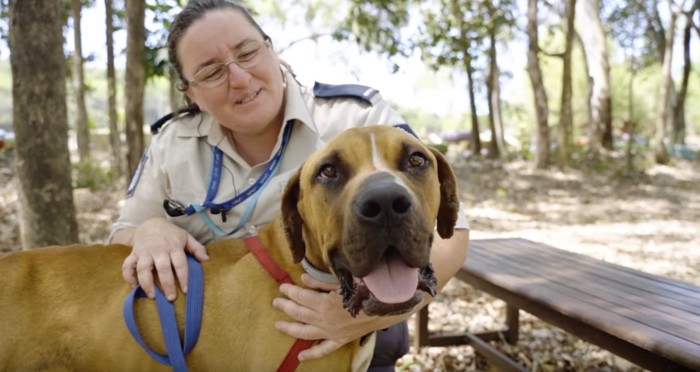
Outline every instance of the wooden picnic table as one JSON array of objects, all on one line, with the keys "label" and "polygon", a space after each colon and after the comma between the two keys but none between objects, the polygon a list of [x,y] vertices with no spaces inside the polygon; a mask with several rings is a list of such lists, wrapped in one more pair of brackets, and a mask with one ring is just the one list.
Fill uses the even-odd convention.
[{"label": "wooden picnic table", "polygon": [[519,309],[526,311],[587,341],[610,351],[644,368],[654,371],[700,371],[700,287],[687,283],[643,272],[543,244],[517,238],[474,240],[470,242],[469,257],[456,278],[507,302],[506,329],[475,335],[467,330],[454,334],[428,334],[427,323],[429,314],[426,307],[417,318],[415,345],[420,346],[443,346],[469,343],[492,363],[505,369],[514,370],[524,369],[487,342],[493,340],[504,339],[512,343],[517,342]]}]

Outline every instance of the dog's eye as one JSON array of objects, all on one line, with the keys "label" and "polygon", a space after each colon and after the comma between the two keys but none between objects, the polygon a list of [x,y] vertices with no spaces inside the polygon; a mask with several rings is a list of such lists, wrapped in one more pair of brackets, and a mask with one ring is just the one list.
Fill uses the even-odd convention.
[{"label": "dog's eye", "polygon": [[417,152],[411,154],[408,160],[408,162],[409,166],[414,167],[420,167],[427,163],[427,159],[426,157],[423,153]]},{"label": "dog's eye", "polygon": [[338,174],[337,175],[337,170],[333,165],[327,164],[323,164],[325,165],[322,165],[319,171],[317,176],[321,179],[333,179],[337,178]]}]

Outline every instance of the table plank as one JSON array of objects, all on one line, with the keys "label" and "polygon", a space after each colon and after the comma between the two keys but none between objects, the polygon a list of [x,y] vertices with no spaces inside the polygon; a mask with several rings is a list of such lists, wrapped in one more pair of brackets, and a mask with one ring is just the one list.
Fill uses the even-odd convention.
[{"label": "table plank", "polygon": [[[645,363],[645,356],[629,355],[645,350],[687,368],[700,370],[700,289],[691,284],[653,275],[523,239],[488,239],[470,241],[470,256],[457,277],[510,303],[603,347],[610,347],[623,356],[635,362]],[[663,361],[657,361],[646,366],[664,367]]]},{"label": "table plank", "polygon": [[[631,309],[636,314],[647,314],[651,316],[663,315],[674,318],[674,323],[679,322],[683,323],[681,331],[692,330],[697,337],[695,341],[700,342],[700,305],[695,306],[680,295],[671,294],[663,288],[658,287],[654,281],[646,279],[623,283],[611,273],[604,274],[579,266],[568,265],[555,257],[541,257],[533,256],[516,258],[506,250],[502,250],[495,254],[490,254],[486,252],[474,252],[474,261],[492,262],[495,266],[503,266],[497,270],[512,270],[513,274],[517,273],[530,278],[544,279],[575,291],[581,292],[587,300],[605,302],[609,305],[620,306]],[[649,304],[653,304],[653,310],[649,309]]]}]

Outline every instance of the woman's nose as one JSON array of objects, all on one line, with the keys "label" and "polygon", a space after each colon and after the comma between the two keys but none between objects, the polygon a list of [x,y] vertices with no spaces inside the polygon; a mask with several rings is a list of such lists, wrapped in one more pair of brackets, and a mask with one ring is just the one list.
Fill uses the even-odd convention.
[{"label": "woman's nose", "polygon": [[228,65],[229,75],[228,79],[230,87],[238,87],[247,85],[251,76],[249,72],[241,67],[237,63],[233,62]]}]

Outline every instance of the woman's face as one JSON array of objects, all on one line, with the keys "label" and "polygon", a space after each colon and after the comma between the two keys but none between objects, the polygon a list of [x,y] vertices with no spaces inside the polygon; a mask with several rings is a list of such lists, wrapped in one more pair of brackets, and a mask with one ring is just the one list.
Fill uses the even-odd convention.
[{"label": "woman's face", "polygon": [[185,94],[204,111],[209,113],[222,125],[237,134],[250,135],[261,134],[273,125],[281,123],[283,113],[284,81],[280,70],[279,61],[271,46],[265,43],[261,34],[239,11],[229,9],[209,11],[191,25],[182,37],[177,48],[177,53],[185,80],[192,81],[203,68],[213,64],[230,62],[236,56],[243,61],[245,52],[257,43],[261,46],[259,60],[256,65],[245,70],[235,63],[228,64],[229,76],[222,84],[212,87],[189,84]]}]

